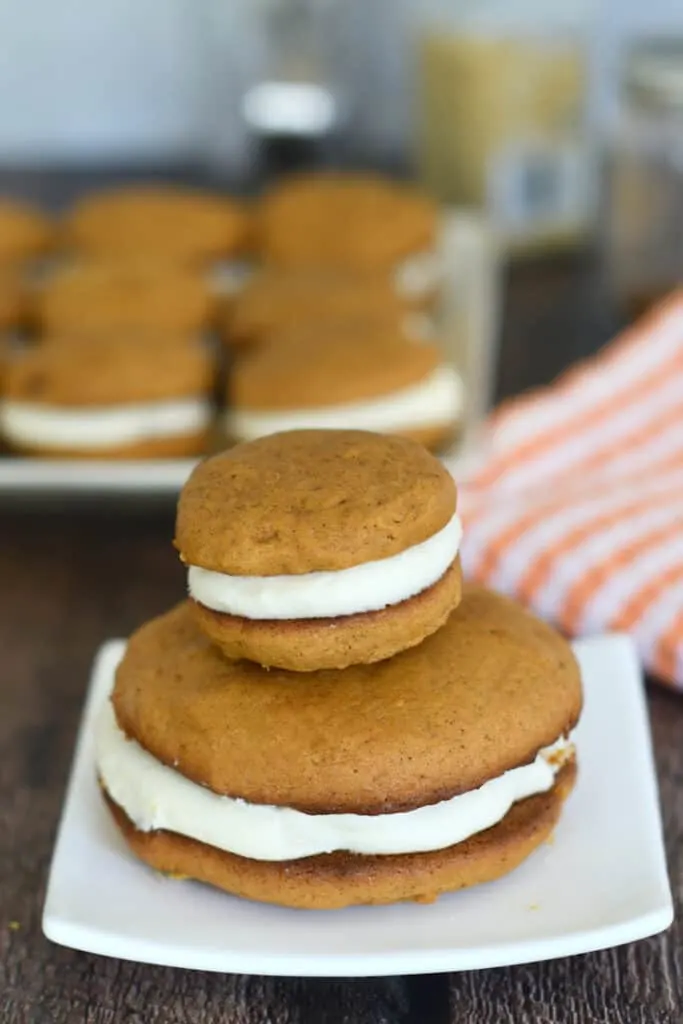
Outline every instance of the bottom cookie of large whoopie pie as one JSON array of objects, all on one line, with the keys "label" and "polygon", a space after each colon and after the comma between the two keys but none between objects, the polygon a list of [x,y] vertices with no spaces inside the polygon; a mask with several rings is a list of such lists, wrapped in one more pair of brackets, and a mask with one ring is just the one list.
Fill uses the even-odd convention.
[{"label": "bottom cookie of large whoopie pie", "polygon": [[571,792],[577,775],[574,759],[561,769],[551,790],[517,802],[499,824],[450,847],[432,852],[386,856],[366,856],[339,852],[284,862],[260,861],[241,857],[168,831],[140,832],[104,791],[107,803],[130,848],[141,860],[160,872],[201,881],[243,898],[301,909],[337,909],[352,905],[386,904],[403,901],[431,902],[441,894],[495,880],[517,868],[537,847],[549,838],[559,818],[564,801]]},{"label": "bottom cookie of large whoopie pie", "polygon": [[417,645],[443,625],[461,598],[462,582],[460,561],[458,557],[435,584],[411,598],[380,610],[333,618],[282,620],[256,620],[217,612],[192,600],[193,613],[200,628],[231,659],[246,659],[267,667],[275,665],[297,672],[304,672],[322,669],[342,669],[354,664],[369,664],[389,658],[400,651]]}]

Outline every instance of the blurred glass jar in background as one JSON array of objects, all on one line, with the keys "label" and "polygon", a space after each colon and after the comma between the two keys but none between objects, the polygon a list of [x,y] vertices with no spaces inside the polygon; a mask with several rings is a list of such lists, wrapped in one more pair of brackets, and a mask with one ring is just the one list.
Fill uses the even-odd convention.
[{"label": "blurred glass jar in background", "polygon": [[567,3],[561,12],[548,10],[549,5],[532,0],[479,0],[475,3],[433,4],[417,29],[418,159],[423,182],[444,201],[486,209],[504,244],[513,252],[563,248],[583,242],[592,223],[594,168],[586,125],[587,71],[584,5]]},{"label": "blurred glass jar in background", "polygon": [[260,173],[267,175],[307,168],[329,159],[332,139],[338,128],[340,114],[339,91],[331,81],[326,34],[329,30],[330,0],[260,0],[252,5],[261,41],[261,66],[258,74],[243,98],[242,114],[251,139],[255,144]]},{"label": "blurred glass jar in background", "polygon": [[607,165],[606,190],[605,254],[607,275],[613,295],[623,312],[635,317],[683,279],[683,39],[675,40],[648,40],[635,45],[626,58],[618,117]]}]

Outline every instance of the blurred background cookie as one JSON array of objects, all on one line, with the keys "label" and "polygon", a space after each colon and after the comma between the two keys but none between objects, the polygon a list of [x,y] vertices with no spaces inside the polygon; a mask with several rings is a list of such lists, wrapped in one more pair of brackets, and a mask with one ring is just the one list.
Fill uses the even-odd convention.
[{"label": "blurred background cookie", "polygon": [[177,187],[150,185],[125,188],[91,194],[76,204],[63,221],[63,243],[66,248],[76,253],[93,257],[124,260],[146,258],[164,263],[190,263],[204,265],[245,252],[249,239],[249,218],[244,205],[226,196]]},{"label": "blurred background cookie", "polygon": [[48,338],[39,346],[12,355],[6,363],[2,401],[0,405],[0,430],[8,445],[19,452],[59,457],[149,458],[198,454],[205,450],[212,417],[211,396],[215,370],[209,349],[198,339],[164,338],[163,342],[142,344],[135,336],[124,338],[97,338],[97,344],[83,337],[54,341]]},{"label": "blurred background cookie", "polygon": [[438,291],[440,272],[436,250],[438,242],[438,217],[436,204],[417,189],[371,174],[324,172],[291,177],[277,184],[263,197],[258,210],[256,238],[264,263],[282,267],[331,267],[357,273],[381,273],[387,275],[396,291],[404,298],[419,303],[431,301]]},{"label": "blurred background cookie", "polygon": [[36,318],[43,331],[82,333],[97,331],[126,330],[165,332],[172,334],[186,334],[201,331],[212,323],[216,301],[201,274],[186,268],[137,262],[130,264],[75,264],[55,273],[40,290],[36,300]]},{"label": "blurred background cookie", "polygon": [[463,387],[458,371],[444,363],[439,347],[430,343],[416,344],[399,331],[382,326],[361,326],[342,323],[325,328],[309,327],[299,329],[244,354],[236,360],[228,387],[228,410],[225,417],[226,434],[234,440],[248,440],[282,431],[301,428],[336,428],[370,430],[405,435],[436,449],[445,444],[455,431],[463,409]]},{"label": "blurred background cookie", "polygon": [[20,265],[43,255],[50,247],[53,241],[53,226],[47,217],[36,208],[28,204],[12,200],[0,199],[0,266],[13,266]]},{"label": "blurred background cookie", "polygon": [[380,275],[368,275],[322,268],[309,267],[285,270],[270,269],[254,275],[231,304],[223,318],[223,337],[229,345],[244,346],[261,342],[282,331],[305,324],[343,320],[398,323],[406,316],[406,305],[400,301],[387,278]]},{"label": "blurred background cookie", "polygon": [[27,319],[29,304],[29,297],[26,285],[20,273],[14,268],[0,267],[0,336],[18,330],[23,327]]}]

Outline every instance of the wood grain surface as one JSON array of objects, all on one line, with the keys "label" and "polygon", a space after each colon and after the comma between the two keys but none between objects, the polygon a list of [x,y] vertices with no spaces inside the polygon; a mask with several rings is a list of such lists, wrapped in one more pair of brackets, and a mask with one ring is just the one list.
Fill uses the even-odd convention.
[{"label": "wood grain surface", "polygon": [[[361,981],[285,980],[216,975],[147,966],[86,955],[51,945],[41,936],[40,923],[46,876],[92,654],[105,638],[126,633],[183,595],[183,575],[171,548],[172,509],[54,506],[47,511],[0,507],[0,1024],[211,1024],[218,1021],[251,1024],[323,1024],[342,1021],[351,1024],[565,1024],[681,1024],[683,1020],[683,932],[679,922],[666,935],[619,949],[550,963],[458,975]],[[544,269],[531,263],[515,271],[510,282],[507,321],[499,379],[499,395],[547,380],[570,361],[594,348],[608,333],[589,260],[566,260]],[[672,882],[679,907],[683,885],[683,700],[653,687],[650,698]]]}]

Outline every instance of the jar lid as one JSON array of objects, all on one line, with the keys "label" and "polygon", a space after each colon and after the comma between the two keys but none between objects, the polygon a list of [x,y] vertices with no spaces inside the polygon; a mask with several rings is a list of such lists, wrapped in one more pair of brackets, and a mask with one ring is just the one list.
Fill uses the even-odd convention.
[{"label": "jar lid", "polygon": [[683,106],[683,38],[673,40],[653,39],[637,45],[631,52],[626,65],[626,83],[628,88],[634,92],[642,99],[662,105]]}]

